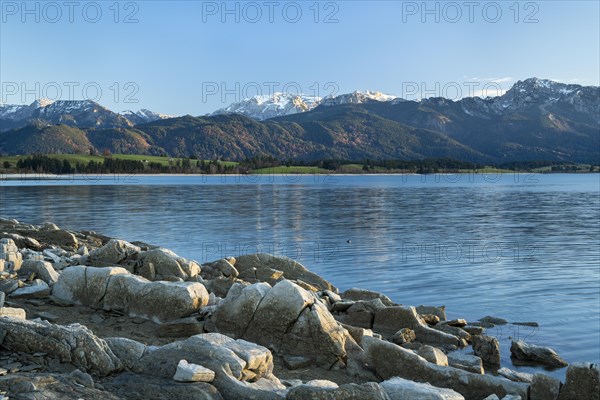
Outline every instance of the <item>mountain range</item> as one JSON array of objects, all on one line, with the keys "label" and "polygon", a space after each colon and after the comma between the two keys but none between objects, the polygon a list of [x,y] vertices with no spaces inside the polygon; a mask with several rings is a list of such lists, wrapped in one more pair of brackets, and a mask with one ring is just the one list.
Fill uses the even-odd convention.
[{"label": "mountain range", "polygon": [[379,159],[413,159],[450,157],[460,160],[495,163],[513,161],[549,160],[589,163],[598,163],[600,159],[600,87],[565,84],[543,79],[531,78],[517,83],[502,96],[488,98],[470,97],[455,101],[439,97],[410,101],[377,92],[356,92],[322,99],[308,96],[280,94],[256,97],[232,104],[209,115],[173,117],[148,111],[116,113],[91,101],[37,101],[30,105],[0,105],[0,154],[60,153],[82,153],[94,148],[100,151],[106,148],[112,152],[180,156],[196,155],[206,159],[219,158],[237,160],[258,155],[269,155],[282,159],[312,160],[330,158],[350,160]]}]

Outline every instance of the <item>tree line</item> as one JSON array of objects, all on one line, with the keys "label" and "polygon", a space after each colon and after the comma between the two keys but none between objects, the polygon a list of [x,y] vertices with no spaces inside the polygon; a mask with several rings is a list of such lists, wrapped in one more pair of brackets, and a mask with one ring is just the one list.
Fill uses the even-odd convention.
[{"label": "tree line", "polygon": [[[112,157],[105,157],[100,161],[91,160],[87,162],[79,161],[73,163],[66,159],[60,159],[44,155],[32,155],[16,161],[16,171],[23,172],[58,174],[169,174],[177,173],[186,174],[248,174],[260,169],[284,166],[302,166],[317,167],[334,172],[339,171],[344,171],[344,166],[351,165],[362,165],[361,172],[406,172],[423,174],[445,172],[469,171],[484,168],[483,164],[461,161],[448,158],[416,160],[378,160],[366,159],[361,162],[350,160],[340,160],[330,159],[310,161],[300,160],[280,160],[271,156],[256,156],[245,159],[238,163],[228,163],[217,158],[209,161],[200,159],[196,156],[178,159],[170,159],[165,163],[126,159]],[[532,161],[530,162],[516,162],[497,165],[498,168],[519,171],[529,171],[535,168],[550,167],[553,172],[582,172],[587,168],[590,173],[599,170],[598,166],[583,167],[571,164],[546,161]],[[3,163],[5,171],[14,167],[8,160]]]}]

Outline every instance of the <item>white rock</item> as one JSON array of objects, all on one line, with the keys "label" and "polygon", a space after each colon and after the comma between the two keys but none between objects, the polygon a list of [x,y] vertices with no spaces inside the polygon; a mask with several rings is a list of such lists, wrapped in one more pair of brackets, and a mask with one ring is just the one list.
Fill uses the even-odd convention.
[{"label": "white rock", "polygon": [[397,377],[392,378],[379,384],[391,400],[417,399],[424,400],[464,400],[464,397],[460,394],[451,389],[435,387],[427,383],[419,383]]},{"label": "white rock", "polygon": [[173,378],[175,381],[182,382],[212,382],[215,377],[215,372],[211,370],[200,365],[188,363],[186,360],[181,360],[178,365],[176,372]]}]

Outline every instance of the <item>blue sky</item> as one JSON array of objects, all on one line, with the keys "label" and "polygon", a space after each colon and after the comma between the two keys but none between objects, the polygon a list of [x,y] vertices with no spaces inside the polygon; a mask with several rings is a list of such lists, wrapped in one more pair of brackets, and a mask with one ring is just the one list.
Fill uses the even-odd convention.
[{"label": "blue sky", "polygon": [[41,96],[64,100],[90,98],[116,111],[146,108],[164,113],[201,115],[248,96],[282,90],[323,96],[359,90],[377,90],[411,99],[441,95],[452,98],[483,93],[494,96],[518,80],[533,76],[586,85],[600,85],[600,10],[598,1],[480,2],[468,2],[346,1],[329,2],[301,1],[212,2],[200,1],[122,1],[75,2],[71,7],[61,2],[13,1],[1,0],[0,61],[1,102],[28,103]]}]

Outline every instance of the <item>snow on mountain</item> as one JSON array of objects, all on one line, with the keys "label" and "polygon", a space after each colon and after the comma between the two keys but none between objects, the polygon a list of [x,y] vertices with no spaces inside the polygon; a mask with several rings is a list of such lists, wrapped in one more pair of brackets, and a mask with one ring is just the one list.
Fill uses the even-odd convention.
[{"label": "snow on mountain", "polygon": [[550,110],[555,107],[566,107],[576,112],[588,115],[600,122],[600,87],[584,86],[573,84],[566,84],[550,80],[535,78],[530,78],[525,80],[516,82],[504,95],[495,97],[485,98],[473,97],[460,100],[463,110],[468,114],[473,116],[500,115],[507,112],[523,111],[532,108],[538,108],[548,115]]},{"label": "snow on mountain", "polygon": [[87,128],[96,127],[101,128],[130,127],[135,125],[173,117],[173,116],[157,113],[144,109],[136,112],[132,111],[126,111],[121,114],[116,113],[91,100],[60,100],[54,101],[46,99],[39,99],[28,105],[22,105],[0,104],[0,119],[2,123],[2,130],[8,130],[25,126],[33,120],[39,120],[54,124],[64,124],[81,128]]},{"label": "snow on mountain", "polygon": [[176,116],[159,113],[157,113],[146,109],[142,109],[138,111],[126,110],[120,114],[135,125],[145,123],[147,123],[159,120],[164,119],[174,118]]},{"label": "snow on mountain", "polygon": [[398,98],[395,96],[389,95],[378,91],[365,91],[355,91],[351,93],[347,94],[343,94],[338,96],[328,96],[320,103],[327,106],[343,104],[360,104],[372,101],[386,102],[395,100]]},{"label": "snow on mountain", "polygon": [[245,99],[213,112],[211,115],[228,114],[237,113],[259,120],[263,120],[280,116],[289,115],[309,111],[316,107],[322,99],[318,97],[294,94],[278,93],[271,95],[260,95]]}]

